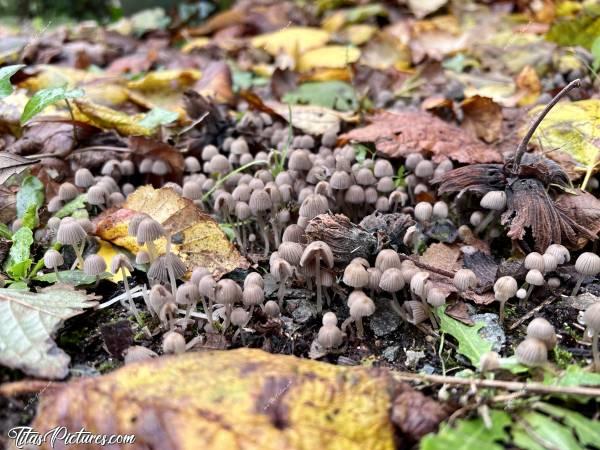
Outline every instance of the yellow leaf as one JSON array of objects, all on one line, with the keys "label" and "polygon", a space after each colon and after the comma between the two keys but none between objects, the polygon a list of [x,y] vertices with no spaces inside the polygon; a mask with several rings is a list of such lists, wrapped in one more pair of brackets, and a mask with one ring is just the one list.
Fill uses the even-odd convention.
[{"label": "yellow leaf", "polygon": [[289,112],[291,108],[291,120],[294,126],[309,134],[316,135],[321,135],[330,130],[339,131],[342,121],[352,121],[354,118],[351,113],[344,113],[320,106],[306,105],[290,105],[273,102],[267,102],[264,104],[289,121]]},{"label": "yellow leaf", "polygon": [[[109,243],[103,240],[99,240],[99,248],[97,254],[103,258],[106,264],[107,268],[110,268],[113,257],[120,253],[121,253],[118,249]],[[114,282],[117,283],[123,280],[122,273],[120,269],[117,273],[108,278],[109,279]],[[129,274],[129,270],[125,269],[126,273]]]},{"label": "yellow leaf", "polygon": [[[298,450],[302,449],[345,450],[393,450],[398,437],[390,417],[393,406],[394,391],[399,386],[388,372],[378,369],[339,366],[287,356],[275,355],[254,349],[189,353],[171,357],[165,357],[125,367],[106,376],[72,381],[61,388],[50,389],[43,393],[36,417],[32,425],[41,434],[62,424],[73,430],[85,429],[100,434],[134,434],[137,438],[131,449],[149,448],[183,450]],[[84,446],[75,444],[72,450],[83,450]],[[410,395],[411,389],[404,387],[403,393]],[[51,448],[49,440],[42,448]],[[418,408],[418,402],[410,405]]]},{"label": "yellow leaf", "polygon": [[142,91],[159,91],[163,90],[167,91],[182,90],[190,86],[200,78],[201,72],[194,69],[186,69],[182,70],[176,69],[164,70],[151,72],[139,79],[129,82],[127,85],[130,89]]},{"label": "yellow leaf", "polygon": [[184,53],[190,53],[194,50],[206,47],[211,41],[209,38],[205,37],[198,37],[200,38],[195,38],[189,41],[184,45],[183,46],[181,50]]},{"label": "yellow leaf", "polygon": [[[135,255],[140,249],[135,238],[128,235],[127,230],[129,221],[137,213],[145,213],[159,222],[172,237],[171,251],[180,257],[190,272],[197,267],[204,267],[212,271],[215,275],[220,276],[239,267],[248,268],[248,263],[231,243],[217,224],[211,217],[200,210],[192,201],[183,198],[170,188],[155,189],[151,186],[142,186],[129,196],[122,209],[100,217],[96,232],[99,237],[114,244],[125,248]],[[154,241],[160,254],[165,253],[166,239]]]},{"label": "yellow leaf", "polygon": [[374,26],[365,24],[360,24],[358,25],[352,25],[348,26],[342,30],[339,34],[341,38],[350,43],[357,46],[364,44],[370,40],[378,29]]},{"label": "yellow leaf", "polygon": [[264,34],[254,37],[251,41],[251,45],[257,48],[261,48],[275,56],[282,52],[290,55],[294,55],[303,53],[310,49],[323,46],[329,39],[329,33],[318,28],[304,27],[289,27],[276,32]]},{"label": "yellow leaf", "polygon": [[139,125],[139,123],[146,115],[140,114],[131,115],[108,107],[93,103],[85,99],[77,99],[72,103],[76,106],[73,108],[75,119],[88,123],[103,129],[113,129],[123,135],[130,136],[148,136],[153,134],[154,130]]},{"label": "yellow leaf", "polygon": [[317,68],[343,68],[357,61],[360,57],[360,51],[357,47],[349,46],[332,45],[314,49],[302,54],[298,61],[298,70],[302,72]]},{"label": "yellow leaf", "polygon": [[[586,183],[590,175],[596,170],[600,151],[600,100],[593,99],[571,102],[560,102],[550,111],[535,132],[531,140],[532,145],[539,145],[543,151],[552,151],[547,155],[553,158],[555,151],[566,153],[578,164],[581,172],[586,172]],[[521,129],[523,135],[526,131],[530,122],[539,114],[544,106],[540,105],[529,112],[530,121]]]},{"label": "yellow leaf", "polygon": [[18,86],[33,92],[43,89],[57,87],[61,87],[65,86],[69,88],[80,86],[85,83],[94,82],[107,77],[105,75],[67,67],[54,65],[39,65],[35,67],[37,74],[22,81]]}]

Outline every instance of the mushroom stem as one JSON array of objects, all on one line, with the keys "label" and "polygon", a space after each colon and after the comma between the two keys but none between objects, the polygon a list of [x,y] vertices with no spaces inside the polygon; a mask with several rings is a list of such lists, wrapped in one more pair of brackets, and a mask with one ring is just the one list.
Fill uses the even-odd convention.
[{"label": "mushroom stem", "polygon": [[264,243],[264,255],[266,258],[269,254],[270,248],[270,242],[267,230],[267,226],[264,220],[263,219],[262,214],[258,214],[257,217],[257,223],[261,232]]},{"label": "mushroom stem", "polygon": [[424,310],[425,310],[430,321],[432,325],[433,329],[437,329],[439,327],[434,315],[431,309],[427,303],[426,300],[422,299],[421,300]]},{"label": "mushroom stem", "polygon": [[322,313],[322,294],[321,290],[320,269],[320,257],[318,254],[315,262],[316,262],[315,274],[317,291],[317,309],[318,313]]},{"label": "mushroom stem", "polygon": [[578,279],[574,288],[571,293],[571,297],[573,297],[576,295],[579,290],[584,279],[584,275],[579,275]]},{"label": "mushroom stem", "polygon": [[147,287],[144,283],[142,286],[142,296],[144,300],[146,307],[146,308],[150,313],[152,317],[156,317],[156,315],[153,309],[150,304],[149,300],[149,296]]},{"label": "mushroom stem", "polygon": [[205,296],[201,296],[201,301],[203,308],[204,311],[207,316],[207,319],[208,321],[211,325],[212,327],[213,320],[212,316],[212,312],[211,308],[209,308],[204,297]]},{"label": "mushroom stem", "polygon": [[283,302],[285,291],[286,284],[287,280],[287,276],[279,282],[278,293],[278,303],[281,310],[283,307]]},{"label": "mushroom stem", "polygon": [[228,304],[225,306],[225,310],[226,316],[222,331],[222,332],[224,335],[230,323],[231,314],[232,310],[232,305]]},{"label": "mushroom stem", "polygon": [[195,310],[197,303],[198,302],[194,301],[186,308],[186,314],[184,320],[185,327],[187,328],[187,324],[191,314],[192,310]]},{"label": "mushroom stem", "polygon": [[481,233],[482,231],[486,229],[488,225],[498,217],[498,211],[492,210],[488,212],[488,213],[478,226],[475,228],[474,233],[477,234]]},{"label": "mushroom stem", "polygon": [[392,308],[396,313],[402,317],[402,316],[401,312],[402,308],[397,298],[397,296],[395,292],[392,292],[392,299],[391,304]]},{"label": "mushroom stem", "polygon": [[597,330],[593,333],[592,340],[592,349],[593,361],[593,365],[592,367],[594,372],[600,372],[600,351],[598,347],[599,341],[600,332]]},{"label": "mushroom stem", "polygon": [[281,241],[280,232],[277,223],[277,218],[275,215],[271,221],[273,233],[274,237],[275,249],[278,249]]},{"label": "mushroom stem", "polygon": [[362,323],[362,319],[363,318],[359,317],[355,320],[355,323],[357,331],[357,336],[359,339],[363,339],[364,337],[364,328]]},{"label": "mushroom stem", "polygon": [[76,255],[76,262],[75,267],[77,267],[81,270],[83,270],[83,266],[84,262],[83,257],[83,253],[85,246],[85,240],[84,238],[78,248],[76,245],[72,245],[73,248]]},{"label": "mushroom stem", "polygon": [[519,300],[519,306],[523,306],[527,301],[531,294],[534,288],[534,285],[529,285],[525,298]]},{"label": "mushroom stem", "polygon": [[504,323],[505,313],[505,306],[506,300],[501,300],[500,302],[499,317],[499,321],[501,324]]},{"label": "mushroom stem", "polygon": [[121,266],[121,270],[125,291],[130,305],[125,308],[130,310],[133,314],[139,326],[143,328],[144,324],[135,305],[133,298],[131,297],[130,288],[128,283],[127,274],[125,268]]},{"label": "mushroom stem", "polygon": [[340,326],[341,331],[345,332],[347,327],[355,320],[350,316],[342,323],[341,328]]},{"label": "mushroom stem", "polygon": [[176,283],[176,279],[172,263],[170,257],[169,259],[171,244],[171,239],[170,235],[166,235],[167,242],[165,248],[165,256],[169,281],[171,285],[171,292],[174,298],[176,297],[177,286]]},{"label": "mushroom stem", "polygon": [[62,282],[62,281],[59,275],[58,266],[55,265],[54,268],[54,270],[57,282]]}]

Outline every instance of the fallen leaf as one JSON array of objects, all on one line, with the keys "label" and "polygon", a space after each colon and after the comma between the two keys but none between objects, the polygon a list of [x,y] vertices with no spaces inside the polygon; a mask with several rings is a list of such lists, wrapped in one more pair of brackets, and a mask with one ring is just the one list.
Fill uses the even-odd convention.
[{"label": "fallen leaf", "polygon": [[11,85],[10,78],[17,72],[25,66],[21,64],[19,65],[13,65],[0,68],[0,99],[9,95],[13,92],[13,86]]},{"label": "fallen leaf", "polygon": [[518,102],[519,106],[526,106],[535,103],[539,97],[542,90],[541,82],[534,68],[528,65],[522,69],[517,78],[516,84],[520,92],[520,97]]},{"label": "fallen leaf", "polygon": [[[121,253],[116,247],[107,242],[103,240],[99,240],[99,247],[96,254],[102,257],[106,263],[106,267],[111,267],[113,257]],[[123,276],[121,270],[114,274],[112,274],[107,278],[116,283],[117,283],[123,280]],[[129,274],[129,270],[125,269],[125,273]]]},{"label": "fallen leaf", "polygon": [[462,268],[462,264],[458,262],[461,256],[460,248],[456,245],[448,245],[440,242],[431,244],[423,254],[419,257],[419,261],[428,265],[451,272],[455,272],[461,268]]},{"label": "fallen leaf", "polygon": [[0,184],[4,184],[12,175],[20,173],[24,171],[28,167],[39,162],[39,160],[24,158],[14,154],[6,152],[0,152]]},{"label": "fallen leaf", "polygon": [[496,141],[501,137],[502,131],[502,122],[503,118],[502,111],[502,107],[489,98],[479,96],[476,96],[465,99],[460,105],[464,115],[462,126],[468,130],[475,136],[488,143]]},{"label": "fallen leaf", "polygon": [[420,19],[424,18],[425,16],[436,11],[446,4],[448,0],[407,0],[408,6],[415,16]]},{"label": "fallen leaf", "polygon": [[[32,427],[42,433],[59,425],[75,430],[85,426],[100,434],[133,434],[138,438],[128,447],[134,450],[151,447],[177,450],[205,448],[238,450],[263,449],[355,449],[392,450],[406,440],[417,439],[423,434],[435,430],[437,423],[446,416],[440,406],[404,383],[395,381],[389,371],[359,367],[344,367],[249,349],[229,351],[207,351],[159,358],[125,367],[105,376],[72,381],[59,389],[44,392]],[[401,432],[397,434],[391,415],[394,411]],[[83,444],[71,446],[74,450],[85,448]]]},{"label": "fallen leaf", "polygon": [[140,121],[144,119],[145,115],[141,114],[132,115],[108,107],[93,103],[85,99],[77,99],[73,102],[76,107],[74,108],[74,115],[76,119],[93,125],[102,129],[113,129],[123,135],[130,136],[149,136],[153,134],[155,130],[140,125]]},{"label": "fallen leaf", "polygon": [[[96,234],[103,239],[126,249],[134,254],[140,250],[135,237],[128,236],[127,229],[129,221],[137,213],[145,213],[159,222],[171,236],[172,251],[180,257],[190,272],[197,267],[205,267],[218,277],[239,267],[247,268],[249,264],[229,241],[216,222],[208,215],[203,212],[189,200],[181,197],[170,188],[155,189],[150,186],[142,186],[129,196],[121,209],[101,215],[97,220]],[[160,254],[165,252],[166,239],[162,238],[155,243]]]},{"label": "fallen leaf", "polygon": [[264,34],[252,38],[251,45],[257,48],[260,48],[275,56],[283,52],[291,56],[304,53],[311,49],[323,46],[329,39],[329,33],[318,28],[304,27],[296,27],[292,26],[276,32]]},{"label": "fallen leaf", "polygon": [[291,119],[293,126],[300,129],[306,133],[314,135],[321,135],[328,131],[339,131],[342,121],[348,121],[355,120],[351,114],[339,112],[325,107],[305,105],[288,105],[275,102],[266,102],[265,105],[282,117],[289,121],[290,119],[290,108],[291,110]]},{"label": "fallen leaf", "polygon": [[214,100],[218,103],[229,103],[234,99],[232,74],[228,64],[223,61],[216,61],[208,65],[204,70],[201,77],[194,86],[194,90],[203,96]]},{"label": "fallen leaf", "polygon": [[594,195],[586,191],[576,190],[576,195],[569,193],[560,194],[555,201],[556,206],[569,217],[595,235],[600,232],[600,200]]},{"label": "fallen leaf", "polygon": [[466,325],[472,326],[474,323],[469,314],[467,304],[461,301],[457,301],[448,305],[445,312],[448,316],[461,322]]},{"label": "fallen leaf", "polygon": [[319,68],[332,68],[337,69],[345,68],[359,59],[361,54],[359,49],[353,46],[330,45],[323,47],[314,49],[302,53],[298,59],[297,68],[300,72],[305,72]]},{"label": "fallen leaf", "polygon": [[150,91],[183,90],[194,84],[201,77],[201,72],[194,69],[173,69],[169,70],[153,71],[136,80],[128,82],[127,87],[133,90],[137,90],[143,92]]},{"label": "fallen leaf", "polygon": [[326,81],[324,82],[315,82],[303,83],[295,90],[289,91],[281,98],[284,103],[316,105],[341,111],[355,111],[358,106],[358,101],[353,87],[347,83],[339,81]]},{"label": "fallen leaf", "polygon": [[434,161],[440,161],[446,158],[450,158],[465,164],[497,162],[502,161],[502,156],[494,149],[469,136],[465,131],[425,112],[405,111],[398,113],[384,112],[371,117],[370,124],[364,127],[355,129],[340,136],[343,141],[374,142],[379,153],[391,158],[404,157],[412,152],[419,151],[427,155],[431,155]]},{"label": "fallen leaf", "polygon": [[9,367],[22,370],[32,376],[51,379],[61,379],[67,376],[70,357],[58,348],[52,337],[66,319],[82,313],[85,308],[95,307],[96,303],[83,291],[77,291],[65,285],[58,285],[44,289],[37,293],[8,289],[0,289],[0,363]]},{"label": "fallen leaf", "polygon": [[438,16],[430,20],[423,20],[415,22],[411,27],[411,38],[409,43],[412,56],[413,63],[421,62],[426,57],[440,62],[446,55],[453,54],[459,51],[464,50],[468,42],[468,35],[461,32],[459,24],[456,18],[452,16]]}]

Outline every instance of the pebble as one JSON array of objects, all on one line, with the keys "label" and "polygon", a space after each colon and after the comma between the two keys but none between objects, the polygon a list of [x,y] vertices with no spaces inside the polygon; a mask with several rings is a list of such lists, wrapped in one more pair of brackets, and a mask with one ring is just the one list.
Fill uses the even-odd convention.
[{"label": "pebble", "polygon": [[370,327],[377,337],[383,337],[392,333],[398,329],[400,325],[401,319],[392,309],[388,300],[384,300],[377,303],[376,311],[370,319]]},{"label": "pebble", "polygon": [[492,313],[486,313],[484,314],[476,314],[471,316],[471,319],[476,323],[481,322],[485,323],[485,326],[479,330],[480,336],[491,343],[493,351],[499,352],[506,341],[506,337],[503,329],[499,322],[499,315]]},{"label": "pebble", "polygon": [[396,361],[399,355],[400,350],[400,346],[399,345],[396,345],[388,347],[387,348],[383,350],[382,354],[383,358],[387,360],[388,362],[392,363]]}]

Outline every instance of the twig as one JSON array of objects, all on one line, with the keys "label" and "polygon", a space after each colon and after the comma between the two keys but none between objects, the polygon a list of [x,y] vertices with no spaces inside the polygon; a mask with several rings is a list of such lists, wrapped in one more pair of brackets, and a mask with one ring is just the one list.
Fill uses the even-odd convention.
[{"label": "twig", "polygon": [[39,393],[47,390],[51,388],[63,386],[62,382],[49,381],[26,379],[17,381],[6,383],[0,385],[0,396],[7,397],[13,397],[26,394]]},{"label": "twig", "polygon": [[535,120],[520,143],[515,153],[513,168],[513,174],[518,174],[521,160],[531,138],[542,121],[552,108],[571,90],[576,87],[580,87],[581,84],[579,79],[576,79],[563,88],[545,107]]},{"label": "twig", "polygon": [[564,387],[560,386],[545,385],[540,383],[527,383],[511,381],[480,379],[471,379],[437,375],[417,374],[406,372],[398,372],[392,371],[391,374],[395,379],[405,381],[411,381],[428,382],[436,384],[471,385],[478,387],[503,389],[509,391],[520,391],[528,393],[543,394],[565,394],[587,396],[600,398],[600,388],[585,387],[579,386],[568,386]]},{"label": "twig", "polygon": [[509,328],[510,331],[514,330],[527,320],[537,313],[542,309],[550,304],[555,301],[559,297],[553,296],[547,299],[539,305],[534,308],[528,312],[511,325]]}]

